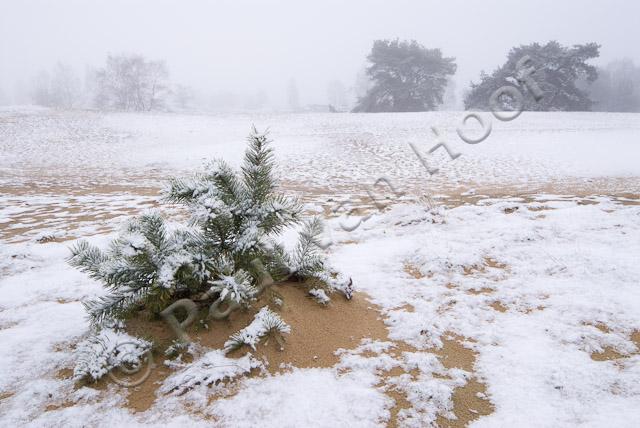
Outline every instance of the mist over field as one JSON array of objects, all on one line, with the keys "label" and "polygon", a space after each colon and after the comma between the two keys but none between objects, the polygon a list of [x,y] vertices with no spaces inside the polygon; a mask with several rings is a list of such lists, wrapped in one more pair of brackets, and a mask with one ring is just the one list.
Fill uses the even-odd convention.
[{"label": "mist over field", "polygon": [[456,108],[462,108],[461,96],[471,81],[477,81],[481,71],[491,72],[501,63],[513,46],[552,40],[568,45],[593,41],[602,44],[601,56],[594,63],[601,66],[622,58],[628,58],[640,64],[640,54],[631,45],[638,31],[635,18],[640,12],[639,4],[618,0],[610,2],[588,0],[584,2],[526,1],[515,7],[499,0],[477,2],[455,1],[399,1],[392,4],[382,1],[325,2],[195,1],[65,1],[28,1],[4,1],[0,6],[0,88],[3,95],[0,104],[29,103],[32,82],[42,70],[51,73],[58,62],[69,66],[80,80],[85,80],[91,69],[102,66],[108,54],[130,53],[166,62],[173,84],[192,87],[202,103],[211,109],[238,110],[266,98],[261,108],[268,110],[289,110],[287,87],[292,79],[297,85],[301,104],[328,104],[328,86],[336,80],[343,85],[351,103],[356,99],[356,81],[366,65],[365,58],[374,39],[414,39],[430,48],[441,48],[445,54],[457,58],[458,70],[453,79],[457,97]]},{"label": "mist over field", "polygon": [[353,427],[636,427],[640,405],[640,53],[638,48],[640,4],[622,1],[321,1],[0,0],[0,426]]}]

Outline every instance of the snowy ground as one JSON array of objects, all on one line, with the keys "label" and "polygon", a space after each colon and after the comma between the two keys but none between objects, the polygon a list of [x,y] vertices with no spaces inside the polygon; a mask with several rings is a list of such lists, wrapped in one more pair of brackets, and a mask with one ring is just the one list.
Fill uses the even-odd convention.
[{"label": "snowy ground", "polygon": [[[509,124],[493,120],[493,133],[475,147],[459,141],[454,131],[464,113],[355,115],[347,114],[233,116],[66,113],[16,108],[0,112],[0,393],[0,423],[9,426],[163,425],[282,426],[384,426],[390,419],[402,426],[424,426],[454,416],[453,391],[476,380],[484,384],[493,411],[473,422],[474,426],[637,426],[640,401],[640,116],[631,114],[524,114]],[[81,301],[102,292],[100,286],[64,263],[72,240],[83,236],[104,245],[121,219],[152,206],[164,175],[188,173],[210,157],[221,156],[237,164],[250,124],[271,128],[284,183],[303,197],[310,211],[329,213],[330,258],[382,309],[390,342],[373,342],[343,353],[336,367],[291,370],[285,374],[239,380],[239,393],[208,403],[212,391],[202,387],[181,396],[164,393],[148,411],[134,414],[123,405],[127,393],[112,384],[109,390],[79,389],[61,372],[74,365],[74,347],[88,332]],[[439,152],[428,158],[441,170],[430,177],[407,143],[415,143],[425,155],[435,141],[430,127],[435,125],[454,150],[463,154],[453,162]],[[451,368],[435,351],[453,336],[476,355],[471,367]],[[383,176],[396,188],[381,185],[369,190],[388,207],[378,210],[365,191]],[[419,196],[431,192],[439,207],[429,210]],[[393,400],[399,394],[409,403],[398,411]],[[392,351],[401,343],[409,350]],[[354,207],[352,215],[336,216]]]},{"label": "snowy ground", "polygon": [[[638,177],[640,170],[637,160],[640,119],[636,114],[592,113],[525,113],[511,122],[492,121],[492,132],[486,140],[476,145],[466,144],[457,137],[456,130],[465,114],[461,112],[382,114],[233,115],[229,116],[152,114],[146,115],[38,111],[14,108],[0,111],[0,149],[3,155],[0,161],[0,184],[69,185],[76,187],[108,183],[141,186],[148,182],[156,183],[167,171],[186,171],[213,157],[222,157],[235,164],[242,158],[246,136],[252,123],[260,130],[270,128],[278,156],[286,167],[286,179],[318,187],[368,185],[384,175],[401,186],[426,185],[428,176],[408,143],[413,143],[425,154],[436,141],[430,127],[436,127],[453,150],[463,155],[454,162],[448,162],[441,148],[435,155],[435,165],[442,170],[429,181],[430,186],[452,188],[472,183],[487,185],[503,184],[527,186],[548,185],[550,181],[581,181],[602,177]],[[479,128],[474,135],[474,120],[469,120],[467,136],[480,135]]]}]

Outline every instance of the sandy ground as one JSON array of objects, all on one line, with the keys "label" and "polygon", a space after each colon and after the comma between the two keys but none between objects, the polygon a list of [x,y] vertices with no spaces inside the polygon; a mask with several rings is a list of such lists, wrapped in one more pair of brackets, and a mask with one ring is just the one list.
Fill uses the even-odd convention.
[{"label": "sandy ground", "polygon": [[[162,187],[146,187],[106,183],[92,186],[88,185],[73,187],[63,185],[39,186],[0,186],[0,199],[4,203],[0,211],[5,211],[5,215],[11,215],[10,221],[0,221],[0,239],[9,242],[23,242],[31,239],[60,242],[78,238],[84,235],[113,232],[122,220],[148,209],[162,208],[170,215],[180,216],[174,207],[159,204]],[[399,203],[426,203],[448,207],[473,204],[482,199],[493,198],[521,198],[527,202],[541,195],[550,195],[549,200],[559,197],[579,197],[588,204],[591,197],[606,195],[625,204],[640,204],[640,179],[622,178],[571,182],[549,183],[524,189],[518,186],[504,186],[482,187],[470,182],[467,187],[448,188],[444,187],[429,191],[419,188],[405,188],[402,194],[396,194],[387,188],[329,187],[310,186],[305,183],[283,181],[282,190],[295,196],[304,203],[322,208],[322,214],[328,217],[364,215],[382,211],[392,205]]]},{"label": "sandy ground", "polygon": [[[0,223],[0,238],[8,242],[23,242],[36,239],[40,243],[70,241],[83,236],[113,232],[123,220],[148,208],[157,208],[160,188],[100,185],[92,188],[51,187],[45,190],[37,187],[1,189],[7,203],[22,210],[12,218],[21,224],[18,228],[12,223]],[[293,368],[332,367],[339,363],[338,349],[355,349],[365,338],[394,343],[388,354],[396,358],[403,352],[413,352],[415,348],[401,341],[390,341],[380,308],[370,303],[367,294],[357,293],[353,301],[347,302],[340,298],[334,300],[329,307],[319,306],[295,285],[289,284],[274,287],[285,299],[285,306],[281,313],[283,319],[293,328],[284,351],[278,351],[275,342],[260,345],[256,355],[268,363],[268,371],[273,375]],[[623,205],[640,205],[640,195],[627,192],[614,193],[609,186],[599,187],[595,182],[578,188],[572,185],[552,185],[530,192],[520,192],[514,188],[475,188],[474,192],[456,193],[454,189],[440,191],[433,201],[439,206],[454,207],[494,198],[516,198],[530,202],[535,195],[548,194],[548,199],[537,197],[537,203],[544,203],[577,198],[582,204],[595,204],[594,195],[607,194]],[[341,197],[326,189],[305,187],[302,183],[288,183],[283,189],[299,196],[304,203],[320,206],[328,219],[340,216],[333,208],[339,200],[350,201],[350,215],[363,215],[379,213],[396,203],[421,203],[420,197],[403,195],[401,201],[380,198],[374,201],[367,193],[347,192]],[[437,424],[442,427],[462,427],[477,419],[494,411],[494,406],[486,396],[486,387],[481,377],[472,377],[464,386],[455,388],[452,396],[454,420],[438,415]],[[473,374],[477,353],[465,345],[470,339],[444,332],[442,348],[430,349],[447,369],[459,368]],[[172,371],[166,367],[153,371],[150,379],[135,389],[122,388],[117,392],[126,396],[126,407],[135,412],[145,412],[158,400],[158,388]],[[198,343],[209,348],[221,348],[228,336],[250,322],[259,305],[251,311],[234,313],[229,321],[221,322],[210,329],[190,332]],[[153,337],[159,360],[173,338],[171,332],[163,322],[138,319],[130,322],[130,331],[133,335]],[[403,392],[384,380],[402,375],[417,376],[399,367],[395,367],[383,374],[378,385],[396,404],[391,408],[388,426],[398,426],[398,411],[412,407]],[[628,357],[607,346],[603,351],[590,354],[595,361],[616,361]],[[416,267],[408,263],[403,269],[417,280],[425,277]],[[503,313],[508,310],[501,302],[495,301],[488,305],[497,312]],[[72,367],[60,369],[57,376],[63,379],[70,379]],[[105,393],[110,382],[106,378],[94,386]],[[505,269],[498,261],[486,259],[486,267]],[[493,289],[481,288],[467,293],[491,295]],[[640,331],[632,332],[632,339],[640,349]],[[58,410],[73,403],[48,406],[48,411]],[[170,208],[165,208],[168,215],[181,215]],[[233,357],[240,357],[246,350],[231,353]],[[465,273],[473,277],[478,271],[471,269]],[[608,326],[597,324],[597,328],[607,332]],[[414,309],[408,304],[403,310],[411,313]],[[617,188],[621,183],[615,182],[610,185]],[[258,371],[250,376],[263,376]],[[343,241],[348,245],[356,242]]]},{"label": "sandy ground", "polygon": [[[338,296],[327,306],[319,305],[311,299],[298,283],[282,283],[271,288],[284,298],[284,305],[278,312],[284,321],[292,327],[292,333],[286,336],[285,347],[282,351],[273,338],[264,339],[252,354],[266,363],[266,368],[271,375],[286,373],[293,368],[331,368],[340,362],[338,350],[354,350],[365,339],[393,343],[387,354],[396,358],[403,352],[415,352],[415,348],[403,342],[390,340],[380,308],[370,303],[367,294],[357,292],[350,302]],[[492,403],[484,397],[487,388],[478,378],[472,378],[467,384],[454,390],[453,397],[455,420],[438,417],[438,425],[444,427],[464,427],[474,420],[493,411]],[[196,325],[187,330],[195,343],[212,349],[221,348],[228,337],[249,323],[257,311],[267,303],[264,297],[252,309],[234,312],[227,321],[211,322],[208,328]],[[135,412],[144,412],[151,408],[161,395],[158,391],[162,383],[171,373],[171,369],[156,365],[149,378],[136,388],[121,388],[116,392],[126,396],[125,406]],[[446,369],[457,368],[473,373],[477,353],[465,346],[466,339],[451,333],[445,335],[442,348],[426,350],[434,353]],[[155,360],[161,359],[165,351],[175,338],[168,326],[160,320],[150,320],[141,314],[129,322],[128,331],[137,337],[153,337]],[[398,426],[397,416],[399,410],[411,407],[405,396],[386,380],[399,375],[417,376],[417,371],[409,372],[400,367],[394,367],[384,373],[378,386],[397,403],[390,409],[391,415],[388,426],[393,427]],[[88,384],[107,394],[113,394],[110,379],[106,378],[94,384]],[[63,379],[72,377],[72,367],[60,369],[57,376]],[[239,358],[251,350],[246,347],[229,353],[231,358]],[[48,411],[57,410],[74,404],[64,403],[50,407]],[[249,375],[255,377],[265,376],[259,370]],[[234,388],[224,394],[225,399],[234,394]]]},{"label": "sandy ground", "polygon": [[[428,177],[407,153],[388,166],[389,155],[398,153],[398,143],[377,147],[385,139],[415,140],[424,126],[417,116],[406,122],[407,128],[396,133],[385,116],[371,133],[361,119],[336,125],[340,135],[322,118],[310,120],[311,131],[290,117],[282,119],[286,166],[281,172],[283,190],[299,197],[309,214],[318,214],[335,221],[381,216],[400,204],[417,204],[430,209],[500,205],[505,215],[536,214],[540,219],[566,201],[581,206],[601,204],[603,195],[613,205],[605,210],[615,213],[619,206],[630,207],[640,205],[640,174],[581,174],[579,168],[562,171],[556,161],[531,157],[531,170],[513,177],[514,168],[522,161],[517,152],[506,155],[492,147],[494,157],[468,156],[436,176]],[[163,177],[188,173],[207,147],[191,133],[200,130],[208,137],[223,135],[217,129],[209,130],[210,119],[188,118],[191,143],[184,151],[192,156],[187,166],[145,160],[143,170],[118,159],[118,152],[136,140],[145,144],[133,151],[133,160],[154,147],[162,132],[183,136],[183,130],[173,131],[174,118],[161,118],[173,123],[160,125],[157,118],[103,117],[81,112],[72,116],[44,113],[22,115],[13,113],[0,119],[3,153],[10,155],[0,163],[0,238],[4,252],[16,258],[3,262],[0,271],[7,277],[23,273],[21,245],[59,243],[66,245],[76,239],[113,233],[126,218],[154,207],[171,217],[184,215],[177,208],[157,203]],[[254,371],[249,377],[258,378],[291,372],[293,368],[333,368],[338,372],[350,372],[338,350],[345,349],[364,359],[399,359],[406,352],[417,352],[418,348],[390,334],[394,320],[415,316],[420,309],[406,302],[391,310],[371,303],[372,298],[361,292],[349,303],[338,297],[327,307],[318,306],[301,290],[289,284],[275,287],[286,298],[282,318],[293,327],[284,351],[278,351],[273,340],[259,346],[256,355],[268,363],[266,372]],[[445,329],[441,334],[441,347],[420,347],[422,353],[433,354],[446,370],[460,369],[469,374],[464,385],[452,388],[452,415],[437,414],[436,425],[462,427],[496,412],[496,394],[481,367],[478,340]],[[499,298],[494,282],[486,284],[487,275],[516,275],[508,264],[487,256],[478,264],[464,264],[462,280],[448,282],[437,312],[443,316],[451,312],[462,295],[478,300],[481,309],[491,312],[492,328],[508,328],[514,320],[506,315],[531,316],[545,312],[545,296],[531,298],[531,304]],[[640,329],[617,325],[627,321],[600,321],[594,314],[580,326],[594,329],[603,337],[623,337],[637,349],[626,352],[616,341],[596,349],[586,348],[591,361],[622,368],[640,356]],[[159,404],[158,389],[172,370],[160,366],[149,381],[129,391],[102,380],[97,386],[104,401],[116,395],[126,397],[120,406],[140,415]],[[405,389],[398,387],[398,378],[419,384],[421,371],[397,364],[380,370],[376,388],[395,401],[389,408],[388,426],[402,426],[401,412],[413,407]],[[607,129],[626,126],[625,145],[639,134],[640,125],[627,117],[603,118],[593,121],[579,117],[565,127],[543,118],[534,120],[544,136],[554,139],[558,134],[577,144],[574,134],[587,123],[598,136]],[[255,310],[234,313],[230,320],[208,330],[191,331],[200,345],[215,348],[251,319]],[[154,352],[160,357],[172,338],[162,322],[137,319],[130,326],[132,333],[152,335],[156,340]],[[73,344],[64,344],[65,359],[49,374],[62,382],[70,381]],[[417,262],[408,260],[397,269],[411,281],[428,282],[431,278]],[[82,292],[75,295],[37,296],[34,301],[73,306]],[[22,319],[12,320],[10,314],[15,308],[4,304],[0,311],[9,320],[0,322],[0,332],[20,326]],[[526,133],[525,143],[534,139],[524,130],[510,129],[496,138],[504,145]],[[397,187],[374,185],[386,167],[400,171],[391,181]],[[387,349],[375,352],[360,349],[362,339],[391,343]],[[342,234],[337,242],[341,248],[359,246],[361,236]],[[64,400],[47,405],[44,412],[58,413],[75,404]],[[0,390],[0,407],[14,399],[19,389]],[[18,143],[28,129],[35,142],[23,152]],[[232,121],[233,132],[225,140],[241,135],[244,128]],[[49,147],[52,140],[64,142],[59,155]],[[196,416],[212,423],[217,418],[194,410]],[[94,154],[105,162],[103,168],[91,161]],[[433,376],[453,382],[447,371]],[[83,154],[75,145],[89,138]],[[308,140],[303,149],[296,142],[300,135]],[[231,384],[225,400],[238,393]],[[473,171],[487,173],[475,181]],[[331,144],[325,155],[321,145]],[[448,115],[432,118],[450,121]],[[36,154],[31,165],[27,154]],[[179,148],[167,156],[179,156]],[[245,350],[234,353],[238,358]]]}]

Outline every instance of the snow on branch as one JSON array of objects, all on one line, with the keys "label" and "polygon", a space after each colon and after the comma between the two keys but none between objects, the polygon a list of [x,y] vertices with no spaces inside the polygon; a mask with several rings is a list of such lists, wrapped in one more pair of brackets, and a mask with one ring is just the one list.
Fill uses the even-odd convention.
[{"label": "snow on branch", "polygon": [[234,334],[225,342],[224,347],[225,352],[229,352],[246,344],[255,350],[257,344],[262,337],[272,334],[279,343],[282,339],[281,335],[290,333],[291,329],[289,325],[284,322],[279,316],[267,307],[263,307],[255,316],[253,321],[246,327]]},{"label": "snow on branch", "polygon": [[224,351],[220,350],[214,350],[205,354],[197,360],[187,365],[181,370],[173,374],[168,378],[164,382],[159,391],[164,394],[171,393],[179,395],[196,386],[201,385],[206,387],[217,384],[222,381],[233,379],[246,373],[255,368],[261,367],[262,363],[249,354],[237,359],[231,359],[226,357]]},{"label": "snow on branch", "polygon": [[76,365],[74,369],[74,376],[75,380],[85,379],[98,380],[113,369],[125,365],[135,366],[140,364],[144,356],[151,348],[152,343],[109,328],[105,328],[79,344],[76,354]]}]

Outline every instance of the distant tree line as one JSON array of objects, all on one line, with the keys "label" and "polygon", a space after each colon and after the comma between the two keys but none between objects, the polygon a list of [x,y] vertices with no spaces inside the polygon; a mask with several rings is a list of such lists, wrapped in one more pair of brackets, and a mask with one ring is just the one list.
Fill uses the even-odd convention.
[{"label": "distant tree line", "polygon": [[[42,70],[30,81],[29,90],[15,93],[28,92],[28,100],[35,104],[59,109],[90,108],[112,111],[134,111],[138,112],[153,111],[207,109],[217,111],[239,111],[264,109],[269,99],[267,94],[263,89],[241,95],[227,91],[213,93],[208,97],[196,92],[192,87],[171,82],[168,67],[164,61],[148,59],[138,54],[107,55],[104,65],[97,68],[87,67],[82,80],[69,65],[59,63],[50,70]],[[0,104],[11,101],[0,90]],[[293,93],[292,97],[297,100],[297,93]],[[297,91],[294,81],[292,91]],[[24,96],[19,100],[24,103]]]},{"label": "distant tree line", "polygon": [[[472,82],[464,97],[464,107],[468,110],[489,110],[491,97],[499,88],[510,85],[522,89],[524,110],[533,111],[608,111],[635,112],[640,111],[640,70],[629,60],[617,61],[604,68],[598,68],[588,62],[599,57],[600,46],[594,42],[566,47],[554,40],[544,44],[535,43],[515,47],[508,53],[506,62],[490,74],[482,72],[478,82]],[[429,111],[444,107],[451,108],[455,101],[453,76],[456,70],[455,58],[444,57],[440,49],[428,49],[414,41],[376,40],[367,59],[370,65],[366,69],[366,77],[369,83],[365,91],[360,94],[353,112],[386,112]],[[534,68],[532,76],[545,95],[537,101],[519,80],[518,62],[526,56],[530,59],[529,64]],[[515,101],[506,92],[497,99],[498,106],[508,110],[512,109]]]},{"label": "distant tree line", "polygon": [[105,110],[128,111],[154,111],[166,109],[169,101],[178,108],[185,107],[193,97],[193,92],[189,87],[182,85],[171,86],[168,69],[164,61],[154,61],[137,54],[120,54],[107,56],[104,66],[87,71],[83,82],[70,66],[58,62],[51,72],[44,70],[38,73],[33,80],[31,87],[31,98],[34,103],[43,106],[66,109],[81,107],[91,107]]},{"label": "distant tree line", "polygon": [[[589,63],[600,56],[600,46],[594,42],[564,47],[555,40],[545,44],[533,43],[512,48],[507,55],[506,61],[491,73],[481,72],[478,82],[471,82],[463,97],[464,108],[468,110],[489,110],[493,94],[502,86],[515,86],[523,95],[523,109],[531,111],[591,111],[640,112],[640,69],[629,59],[614,61],[604,67],[597,67]],[[65,109],[86,107],[104,110],[129,111],[187,110],[197,105],[207,109],[226,111],[263,110],[270,100],[264,89],[242,95],[226,91],[214,94],[203,100],[188,86],[170,83],[168,67],[164,61],[148,59],[138,54],[108,55],[102,67],[87,69],[83,80],[67,65],[58,62],[51,70],[42,71],[35,76],[31,84],[30,97],[34,104]],[[326,104],[302,105],[296,80],[291,77],[285,88],[287,110],[291,112],[321,111],[342,112],[351,109],[355,112],[415,112],[456,108],[456,87],[453,78],[457,68],[455,58],[444,55],[440,49],[424,47],[418,41],[375,40],[367,57],[368,66],[359,73],[353,86],[347,89],[337,78],[327,82]],[[528,57],[533,71],[531,75],[545,96],[537,100],[519,78],[519,60]],[[507,110],[513,109],[516,102],[506,91],[497,98],[498,107]]]}]

